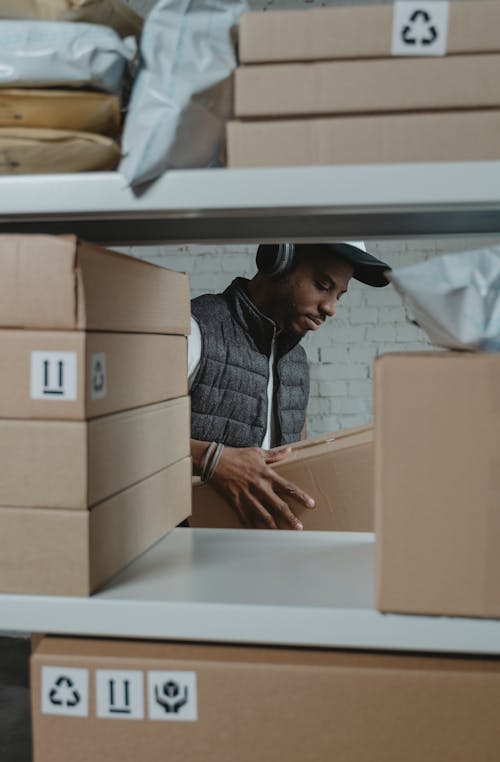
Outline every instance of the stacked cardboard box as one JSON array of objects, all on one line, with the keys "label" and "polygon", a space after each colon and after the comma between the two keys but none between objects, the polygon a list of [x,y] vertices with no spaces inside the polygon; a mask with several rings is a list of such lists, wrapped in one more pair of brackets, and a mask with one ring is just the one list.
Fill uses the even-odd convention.
[{"label": "stacked cardboard box", "polygon": [[496,31],[500,25],[500,4],[495,0],[467,0],[449,3],[424,3],[420,10],[406,3],[243,14],[240,27],[240,66],[235,73],[235,121],[227,125],[228,164],[232,167],[400,162],[481,160],[500,159],[500,94],[497,84],[500,71],[500,41]]},{"label": "stacked cardboard box", "polygon": [[500,727],[496,710],[500,700],[500,661],[494,658],[434,657],[429,656],[301,649],[127,641],[47,637],[40,642],[31,659],[31,676],[34,762],[65,762],[69,758],[92,760],[164,762],[166,757],[193,762],[223,762],[286,759],[292,762],[341,760],[345,762],[444,762],[498,761]]},{"label": "stacked cardboard box", "polygon": [[377,359],[375,367],[375,482],[377,604],[382,611],[423,614],[500,617],[500,360],[498,354],[447,351],[387,355]]},{"label": "stacked cardboard box", "polygon": [[[273,466],[282,477],[298,485],[315,499],[315,509],[308,509],[292,497],[287,497],[287,502],[306,530],[347,531],[373,531],[373,429],[368,427],[340,431],[334,434],[296,443],[287,459]],[[242,527],[236,512],[210,484],[200,484],[198,480],[193,482],[193,496],[192,515],[189,520],[190,527],[235,528]]]},{"label": "stacked cardboard box", "polygon": [[0,586],[1,592],[88,595],[190,513],[189,402],[187,395],[186,335],[189,331],[189,290],[186,276],[65,236],[0,236],[0,353],[3,362],[0,377]]}]

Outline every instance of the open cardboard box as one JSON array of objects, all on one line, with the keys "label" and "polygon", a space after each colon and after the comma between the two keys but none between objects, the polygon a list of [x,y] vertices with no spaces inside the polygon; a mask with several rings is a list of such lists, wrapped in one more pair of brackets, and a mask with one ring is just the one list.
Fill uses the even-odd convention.
[{"label": "open cardboard box", "polygon": [[[316,507],[312,510],[304,507],[291,497],[286,498],[291,508],[307,530],[350,531],[373,531],[373,427],[361,427],[340,431],[333,434],[299,442],[292,445],[292,451],[288,459],[272,466],[280,475],[295,483],[316,500]],[[193,511],[189,521],[190,527],[234,528],[241,527],[237,514],[224,499],[210,484],[202,484],[196,478],[193,482]]]}]

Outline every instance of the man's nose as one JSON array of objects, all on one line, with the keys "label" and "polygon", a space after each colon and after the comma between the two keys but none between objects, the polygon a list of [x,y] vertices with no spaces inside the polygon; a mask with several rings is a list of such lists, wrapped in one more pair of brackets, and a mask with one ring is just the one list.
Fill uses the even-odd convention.
[{"label": "man's nose", "polygon": [[320,310],[325,316],[329,317],[333,317],[335,313],[337,302],[336,296],[330,296],[323,300],[320,306]]}]

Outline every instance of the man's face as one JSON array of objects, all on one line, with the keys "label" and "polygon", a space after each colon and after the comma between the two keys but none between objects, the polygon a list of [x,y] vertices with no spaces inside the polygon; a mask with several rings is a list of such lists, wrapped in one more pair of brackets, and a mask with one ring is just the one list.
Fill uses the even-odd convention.
[{"label": "man's face", "polygon": [[352,265],[329,254],[316,256],[302,257],[292,271],[276,282],[276,294],[273,318],[279,328],[301,338],[311,331],[317,330],[325,321],[327,317],[332,317],[335,313],[338,299],[346,292],[353,273]]}]

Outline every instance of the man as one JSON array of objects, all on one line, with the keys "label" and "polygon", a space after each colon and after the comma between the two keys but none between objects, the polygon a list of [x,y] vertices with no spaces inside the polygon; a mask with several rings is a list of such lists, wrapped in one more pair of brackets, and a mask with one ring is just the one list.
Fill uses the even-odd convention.
[{"label": "man", "polygon": [[317,331],[335,312],[337,301],[347,290],[352,277],[373,286],[386,286],[388,265],[366,253],[363,242],[342,243],[259,245],[257,253],[257,274],[250,280],[237,277],[222,294],[200,296],[192,301],[192,331],[189,341],[189,378],[192,410],[191,449],[194,473],[211,482],[233,507],[243,525],[249,527],[303,529],[285,499],[291,494],[306,506],[313,509],[314,501],[296,485],[283,478],[270,466],[288,456],[290,447],[271,452],[267,449],[299,440],[304,423],[309,391],[309,374],[306,354],[299,341],[310,331]]}]

